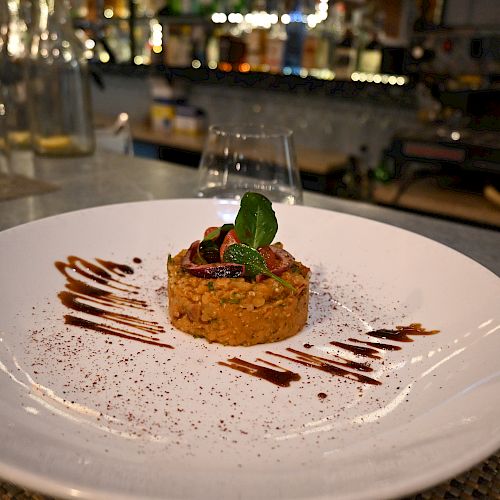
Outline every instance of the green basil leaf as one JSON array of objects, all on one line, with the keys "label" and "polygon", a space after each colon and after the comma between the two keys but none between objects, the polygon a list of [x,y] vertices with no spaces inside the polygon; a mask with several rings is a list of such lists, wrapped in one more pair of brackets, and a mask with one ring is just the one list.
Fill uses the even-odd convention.
[{"label": "green basil leaf", "polygon": [[241,242],[255,249],[271,244],[276,234],[278,227],[277,220],[271,202],[264,196],[258,193],[249,193],[244,194],[241,200],[240,208],[235,221],[235,230],[237,235]]},{"label": "green basil leaf", "polygon": [[263,274],[272,278],[291,290],[295,291],[295,288],[289,283],[271,272],[267,267],[263,256],[256,250],[245,244],[233,244],[228,247],[224,254],[223,258],[224,262],[230,262],[245,265],[245,276],[254,277],[258,274]]}]

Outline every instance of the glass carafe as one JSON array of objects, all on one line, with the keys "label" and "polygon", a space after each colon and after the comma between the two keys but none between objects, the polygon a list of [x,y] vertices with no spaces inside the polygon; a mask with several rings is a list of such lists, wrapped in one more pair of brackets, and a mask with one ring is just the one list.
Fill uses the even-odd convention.
[{"label": "glass carafe", "polygon": [[74,31],[69,13],[69,8],[65,0],[40,0],[36,14],[33,19],[31,49],[28,64],[28,80],[30,118],[33,148],[37,154],[51,156],[75,156],[91,154],[94,150],[94,135],[92,117],[89,76],[87,63],[83,55],[83,48]]},{"label": "glass carafe", "polygon": [[25,74],[25,67],[29,46],[29,39],[27,23],[22,11],[21,0],[0,0],[0,83],[2,90],[3,103],[8,109],[6,124],[7,129],[6,136],[11,146],[16,149],[30,147],[30,136],[28,114],[28,107]]}]

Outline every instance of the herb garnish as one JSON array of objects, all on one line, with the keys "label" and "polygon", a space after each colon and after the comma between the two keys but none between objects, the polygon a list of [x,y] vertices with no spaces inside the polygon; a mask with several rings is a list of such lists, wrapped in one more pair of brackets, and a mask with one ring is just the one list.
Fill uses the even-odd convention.
[{"label": "herb garnish", "polygon": [[296,290],[292,285],[285,280],[271,272],[267,267],[263,256],[255,249],[245,244],[243,243],[230,245],[224,253],[224,261],[245,265],[245,274],[251,277],[254,277],[258,274],[263,274],[274,279],[286,287],[294,291]]},{"label": "herb garnish", "polygon": [[235,221],[234,229],[241,243],[236,243],[229,246],[222,257],[224,261],[245,265],[245,274],[253,278],[258,274],[263,274],[274,279],[286,287],[295,291],[295,289],[290,283],[271,272],[267,266],[264,258],[257,249],[271,244],[277,232],[278,226],[277,220],[270,200],[258,193],[247,192],[241,199],[240,208]]},{"label": "herb garnish", "polygon": [[235,230],[237,235],[241,242],[255,249],[271,244],[276,234],[278,227],[277,220],[271,202],[262,194],[248,192],[241,198],[240,208],[235,221]]}]

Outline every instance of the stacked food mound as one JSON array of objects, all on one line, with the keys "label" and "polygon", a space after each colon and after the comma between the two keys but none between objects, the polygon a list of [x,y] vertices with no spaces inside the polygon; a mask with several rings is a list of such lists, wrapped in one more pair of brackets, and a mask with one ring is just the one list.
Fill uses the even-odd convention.
[{"label": "stacked food mound", "polygon": [[240,208],[234,223],[206,229],[203,239],[193,242],[187,250],[183,250],[174,257],[168,256],[168,283],[169,313],[172,324],[184,332],[226,345],[250,345],[279,341],[297,334],[305,325],[308,313],[310,270],[284,249],[281,243],[272,243],[278,228],[276,217],[270,201],[259,193],[247,193],[242,197]]}]

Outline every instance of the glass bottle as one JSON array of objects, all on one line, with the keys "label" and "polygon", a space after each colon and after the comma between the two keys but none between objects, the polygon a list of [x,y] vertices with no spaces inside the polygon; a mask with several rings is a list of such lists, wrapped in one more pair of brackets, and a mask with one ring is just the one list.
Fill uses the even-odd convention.
[{"label": "glass bottle", "polygon": [[287,39],[284,56],[284,66],[290,70],[292,74],[300,74],[302,60],[302,56],[305,33],[304,15],[301,0],[296,0],[294,9],[289,14],[290,21],[286,26]]},{"label": "glass bottle", "polygon": [[7,132],[7,139],[11,147],[15,149],[24,149],[30,147],[30,139],[26,82],[24,77],[28,51],[29,37],[27,24],[23,14],[20,0],[0,0],[0,31],[3,35],[0,44],[0,82],[4,99],[4,103],[8,110],[6,122]]},{"label": "glass bottle", "polygon": [[320,45],[319,41],[320,39],[320,29],[318,25],[316,25],[307,29],[306,34],[304,41],[303,48],[302,59],[301,64],[304,69],[308,70],[312,70],[317,68],[316,59],[317,55]]},{"label": "glass bottle", "polygon": [[382,46],[378,40],[377,33],[373,33],[370,41],[360,52],[358,64],[358,71],[373,74],[379,73],[381,68],[382,56]]},{"label": "glass bottle", "polygon": [[51,156],[78,156],[91,154],[94,150],[95,145],[93,128],[89,77],[87,63],[83,55],[83,48],[75,34],[69,13],[69,8],[65,0],[40,0],[37,15],[33,22],[31,48],[28,64],[28,86],[30,118],[33,148],[36,154]]},{"label": "glass bottle", "polygon": [[355,47],[353,34],[351,30],[348,28],[343,39],[336,47],[334,54],[334,71],[337,79],[342,80],[350,80],[351,74],[356,70],[357,60],[357,51]]},{"label": "glass bottle", "polygon": [[10,174],[10,163],[9,146],[6,139],[6,110],[5,105],[3,101],[2,94],[3,94],[0,89],[0,190],[2,185],[2,180],[3,174]]},{"label": "glass bottle", "polygon": [[317,64],[318,68],[333,71],[336,63],[335,56],[336,45],[344,38],[346,30],[346,8],[344,2],[336,2],[330,6],[327,19],[322,24],[322,31],[318,51]]},{"label": "glass bottle", "polygon": [[280,21],[280,10],[273,12],[279,20],[271,27],[268,33],[265,48],[264,61],[268,68],[268,71],[272,73],[281,73],[283,66],[283,60],[287,37],[285,25]]}]

